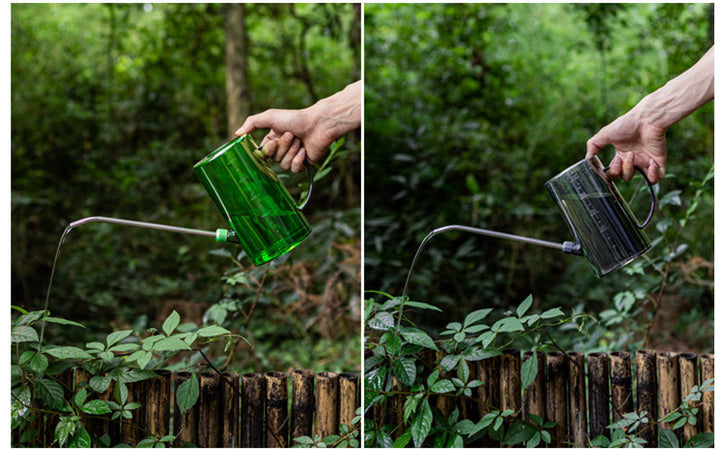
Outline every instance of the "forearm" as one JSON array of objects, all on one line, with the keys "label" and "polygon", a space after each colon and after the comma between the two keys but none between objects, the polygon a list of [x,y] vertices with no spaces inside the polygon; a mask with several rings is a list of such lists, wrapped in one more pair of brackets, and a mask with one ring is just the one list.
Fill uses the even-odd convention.
[{"label": "forearm", "polygon": [[714,47],[712,47],[696,64],[675,78],[667,82],[663,87],[648,95],[635,106],[630,112],[637,115],[641,120],[665,130],[714,98]]},{"label": "forearm", "polygon": [[308,109],[312,111],[313,125],[321,129],[333,138],[333,140],[342,136],[355,128],[359,127],[361,119],[361,80],[349,85],[341,91],[331,96],[320,100]]}]

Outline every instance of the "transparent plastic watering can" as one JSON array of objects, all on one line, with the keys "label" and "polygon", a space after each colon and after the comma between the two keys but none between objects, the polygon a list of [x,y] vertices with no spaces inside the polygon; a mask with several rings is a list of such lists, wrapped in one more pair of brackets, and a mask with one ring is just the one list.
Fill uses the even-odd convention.
[{"label": "transparent plastic watering can", "polygon": [[71,223],[69,227],[73,228],[89,222],[101,222],[210,237],[219,242],[237,243],[241,245],[254,265],[259,266],[288,252],[301,243],[311,231],[311,227],[302,212],[310,197],[312,190],[312,175],[310,168],[306,165],[309,181],[309,188],[305,200],[298,206],[272,170],[261,151],[249,135],[244,135],[223,144],[197,163],[193,169],[231,229],[220,229],[209,231],[100,216],[88,217]]},{"label": "transparent plastic watering can", "polygon": [[643,230],[649,223],[654,213],[656,200],[652,186],[646,175],[639,167],[635,167],[645,180],[651,196],[651,205],[649,215],[641,225],[607,174],[607,170],[596,155],[578,162],[547,181],[545,185],[556,204],[560,207],[565,219],[574,235],[576,241],[567,241],[559,243],[467,226],[457,225],[444,226],[431,231],[420,244],[411,265],[403,292],[404,297],[418,255],[429,240],[436,235],[449,231],[455,230],[538,245],[563,251],[563,253],[584,256],[592,269],[598,277],[604,276],[626,265],[650,249],[651,245]]}]

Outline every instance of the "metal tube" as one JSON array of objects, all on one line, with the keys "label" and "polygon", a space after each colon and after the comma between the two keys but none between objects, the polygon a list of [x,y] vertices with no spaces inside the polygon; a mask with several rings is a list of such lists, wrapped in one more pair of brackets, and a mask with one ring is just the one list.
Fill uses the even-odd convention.
[{"label": "metal tube", "polygon": [[215,238],[217,232],[187,228],[166,225],[153,223],[129,220],[99,216],[93,216],[81,219],[71,223],[68,227],[73,228],[92,222],[102,222],[111,224],[115,224],[127,226],[131,226],[157,230],[203,236]]},{"label": "metal tube", "polygon": [[492,237],[501,238],[517,241],[519,242],[533,244],[555,249],[563,250],[566,246],[561,243],[553,242],[511,234],[494,231],[478,228],[460,225],[450,225],[442,227],[433,230],[429,235],[435,235],[452,230],[458,230]]}]

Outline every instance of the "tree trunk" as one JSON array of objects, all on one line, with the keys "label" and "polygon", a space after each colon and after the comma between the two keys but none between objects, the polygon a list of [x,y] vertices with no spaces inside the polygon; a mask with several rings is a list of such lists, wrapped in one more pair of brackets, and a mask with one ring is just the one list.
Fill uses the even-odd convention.
[{"label": "tree trunk", "polygon": [[247,70],[248,55],[247,36],[245,24],[245,4],[225,4],[224,8],[226,39],[225,51],[226,71],[226,83],[228,127],[228,135],[231,136],[235,130],[239,127],[250,112],[250,91]]}]

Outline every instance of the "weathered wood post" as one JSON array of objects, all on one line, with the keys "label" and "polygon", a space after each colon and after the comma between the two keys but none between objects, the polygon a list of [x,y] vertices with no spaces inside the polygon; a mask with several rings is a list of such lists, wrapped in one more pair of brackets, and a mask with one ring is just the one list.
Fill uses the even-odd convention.
[{"label": "weathered wood post", "polygon": [[[682,402],[691,392],[692,388],[698,384],[697,355],[693,353],[680,353],[678,356],[678,363],[680,386],[679,384],[680,395],[679,397]],[[682,429],[683,440],[686,444],[693,436],[697,434],[697,425],[693,425],[686,423]],[[697,407],[698,403],[693,401],[688,404],[692,407]]]},{"label": "weathered wood post", "polygon": [[317,374],[316,379],[316,396],[315,427],[314,434],[323,437],[337,434],[338,430],[338,374],[330,372],[322,372]]},{"label": "weathered wood post", "polygon": [[[676,409],[680,405],[678,354],[670,352],[662,352],[657,355],[658,399],[658,420],[662,419]],[[672,430],[673,423],[661,423],[659,425],[659,429],[665,429]]]},{"label": "weathered wood post", "polygon": [[230,372],[225,372],[222,377],[222,434],[221,441],[222,447],[229,448],[239,447],[240,424],[239,423],[240,377],[238,373]]},{"label": "weathered wood post", "polygon": [[[173,431],[176,438],[176,444],[181,446],[183,442],[197,447],[198,443],[197,426],[199,404],[197,403],[183,414],[181,414],[177,403],[175,401],[173,425],[174,429]],[[177,392],[178,387],[191,378],[191,373],[185,372],[177,372],[173,374],[174,391]]]},{"label": "weathered wood post", "polygon": [[266,384],[265,410],[266,428],[266,447],[271,448],[280,448],[289,447],[288,442],[288,395],[287,374],[283,372],[269,372],[265,374]]},{"label": "weathered wood post", "polygon": [[600,435],[611,436],[607,427],[610,423],[609,412],[610,395],[609,384],[609,359],[606,353],[595,352],[588,354],[587,358],[588,366],[588,385],[589,395],[588,399],[589,407],[589,427],[591,440]]},{"label": "weathered wood post", "polygon": [[156,370],[157,377],[147,380],[147,392],[145,401],[147,405],[147,436],[161,437],[170,434],[170,410],[171,388],[171,372],[168,370]]},{"label": "weathered wood post", "polygon": [[[702,393],[701,401],[702,401],[701,413],[702,431],[711,433],[714,432],[714,391],[707,391]],[[700,356],[700,382],[701,384],[710,379],[714,379],[714,355],[710,354]]]},{"label": "weathered wood post", "polygon": [[339,376],[340,402],[339,409],[339,424],[344,424],[351,428],[352,426],[352,420],[356,417],[355,410],[359,407],[358,384],[358,375],[353,373],[341,373]]},{"label": "weathered wood post", "polygon": [[216,373],[210,372],[208,373],[202,373],[199,378],[200,395],[198,399],[198,425],[197,429],[198,439],[198,445],[202,447],[218,447],[220,444],[220,437],[222,433],[222,382],[221,377]]},{"label": "weathered wood post", "polygon": [[241,390],[241,423],[240,446],[244,448],[249,448],[264,447],[264,418],[265,376],[258,373],[251,373],[242,375]]},{"label": "weathered wood post", "polygon": [[649,447],[657,447],[657,426],[655,423],[657,420],[657,396],[656,355],[654,351],[644,350],[636,351],[637,378],[636,383],[638,413],[646,412],[649,424],[641,424],[638,429],[638,436],[646,440]]},{"label": "weathered wood post", "polygon": [[585,447],[587,444],[587,423],[586,400],[585,377],[585,355],[579,352],[569,352],[567,361],[568,367],[568,383],[570,440],[575,447]]},{"label": "weathered wood post", "polygon": [[613,412],[613,423],[621,420],[623,415],[634,411],[634,407],[632,393],[632,382],[630,354],[624,351],[610,352],[610,372]]},{"label": "weathered wood post", "polygon": [[314,372],[310,370],[297,370],[292,373],[292,380],[293,386],[292,395],[291,412],[290,445],[295,444],[294,439],[301,436],[312,436],[312,424],[314,404]]},{"label": "weathered wood post", "polygon": [[[546,381],[545,372],[546,360],[546,356],[544,352],[536,353],[538,364],[538,372],[534,381],[526,390],[525,404],[523,416],[525,420],[529,420],[531,414],[539,416],[545,420],[545,401],[546,393],[545,389]],[[525,361],[533,356],[533,352],[527,351],[523,357]]]},{"label": "weathered wood post", "polygon": [[567,364],[564,352],[555,351],[547,354],[547,365],[548,369],[547,373],[548,381],[547,385],[546,416],[547,421],[555,422],[556,426],[550,430],[551,438],[551,447],[566,447],[566,443],[568,438],[567,427]]}]

